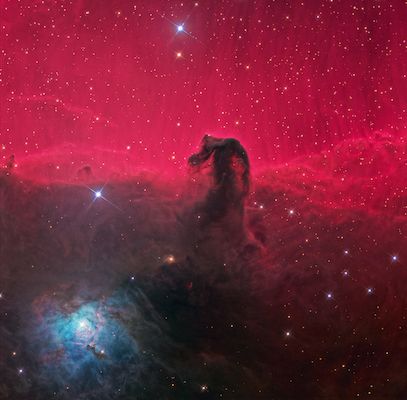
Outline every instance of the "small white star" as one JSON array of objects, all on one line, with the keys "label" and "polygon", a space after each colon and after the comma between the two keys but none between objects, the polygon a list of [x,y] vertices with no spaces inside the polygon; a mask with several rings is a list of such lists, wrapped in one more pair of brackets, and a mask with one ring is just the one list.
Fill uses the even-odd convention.
[{"label": "small white star", "polygon": [[330,292],[326,294],[327,299],[329,300],[333,299],[333,294]]},{"label": "small white star", "polygon": [[369,287],[368,289],[367,287],[367,294],[372,294],[373,292],[373,288]]},{"label": "small white star", "polygon": [[177,31],[180,32],[184,31],[184,27],[183,24],[181,25],[177,25]]},{"label": "small white star", "polygon": [[392,255],[391,258],[392,262],[397,262],[398,260],[398,256],[396,255]]},{"label": "small white star", "polygon": [[113,203],[108,199],[104,196],[103,192],[104,186],[103,187],[97,190],[91,189],[93,188],[87,188],[93,193],[94,197],[92,203],[98,199],[102,199],[120,211],[122,211],[118,206]]}]

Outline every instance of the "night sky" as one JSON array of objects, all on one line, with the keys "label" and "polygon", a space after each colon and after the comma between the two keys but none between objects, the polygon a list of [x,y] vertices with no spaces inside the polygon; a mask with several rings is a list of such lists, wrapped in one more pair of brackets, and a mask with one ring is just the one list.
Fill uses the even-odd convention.
[{"label": "night sky", "polygon": [[238,137],[245,142],[254,163],[260,160],[264,163],[285,161],[299,155],[331,148],[341,140],[364,135],[373,130],[385,129],[398,134],[406,129],[407,76],[406,51],[406,4],[402,1],[208,1],[202,2],[142,1],[2,1],[1,17],[2,70],[0,134],[6,153],[29,154],[66,142],[88,146],[99,145],[135,153],[140,162],[184,165],[184,158],[206,132]]},{"label": "night sky", "polygon": [[0,0],[0,399],[19,400],[141,400],[228,399],[232,400],[359,399],[407,399],[407,3],[401,0],[251,1],[241,0],[195,1]]}]

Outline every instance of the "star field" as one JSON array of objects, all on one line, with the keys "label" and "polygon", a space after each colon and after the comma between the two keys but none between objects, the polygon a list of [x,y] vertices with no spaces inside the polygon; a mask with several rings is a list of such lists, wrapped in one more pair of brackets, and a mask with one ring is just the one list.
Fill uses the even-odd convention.
[{"label": "star field", "polygon": [[374,130],[384,130],[396,133],[405,130],[407,81],[406,46],[405,1],[339,1],[335,0],[307,2],[260,1],[174,2],[151,1],[147,2],[113,1],[102,5],[96,2],[79,0],[75,1],[3,1],[2,23],[2,67],[0,141],[3,146],[3,156],[31,154],[64,142],[105,146],[130,153],[147,166],[156,162],[166,168],[180,168],[204,133],[214,133],[237,137],[243,141],[252,155],[253,164],[262,166],[324,149],[330,151],[340,140],[365,135]]},{"label": "star field", "polygon": [[407,248],[407,2],[400,0],[327,0],[307,1],[253,0],[186,1],[0,0],[0,399],[23,400],[205,399],[256,400],[372,399],[394,400],[407,398],[407,302],[405,297]]}]

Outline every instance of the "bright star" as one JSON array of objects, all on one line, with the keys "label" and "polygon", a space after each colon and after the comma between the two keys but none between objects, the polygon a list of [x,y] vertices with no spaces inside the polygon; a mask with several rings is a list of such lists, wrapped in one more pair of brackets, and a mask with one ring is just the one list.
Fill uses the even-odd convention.
[{"label": "bright star", "polygon": [[107,199],[103,193],[103,190],[105,186],[104,184],[103,187],[96,190],[89,187],[88,188],[93,194],[94,197],[92,203],[90,204],[92,204],[98,199],[102,199],[111,205],[116,208],[120,211],[122,211],[118,206],[113,203],[108,199]]},{"label": "bright star", "polygon": [[86,321],[83,320],[79,322],[79,327],[81,328],[85,328],[87,325]]},{"label": "bright star", "polygon": [[392,262],[397,262],[398,260],[398,256],[397,255],[393,255],[391,258]]},{"label": "bright star", "polygon": [[162,15],[163,18],[169,22],[173,26],[176,31],[176,35],[178,33],[182,33],[187,35],[191,37],[192,38],[197,39],[191,33],[186,30],[185,25],[186,19],[184,22],[180,23],[176,23],[165,17],[165,15]]},{"label": "bright star", "polygon": [[164,260],[166,262],[164,263],[171,264],[175,263],[176,260],[175,259],[174,255],[167,255]]}]

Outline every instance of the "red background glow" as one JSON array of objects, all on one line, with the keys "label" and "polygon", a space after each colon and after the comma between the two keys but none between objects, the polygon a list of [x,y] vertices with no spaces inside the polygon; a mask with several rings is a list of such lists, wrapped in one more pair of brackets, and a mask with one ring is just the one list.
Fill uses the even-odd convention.
[{"label": "red background glow", "polygon": [[[166,1],[65,1],[1,0],[2,79],[0,90],[0,139],[3,159],[13,153],[19,157],[67,142],[88,146],[98,146],[131,152],[141,164],[184,168],[185,160],[204,133],[237,137],[245,144],[255,165],[284,161],[300,155],[331,148],[340,141],[381,129],[397,133],[406,129],[407,77],[406,48],[407,26],[405,19],[407,7],[404,1],[239,1],[170,2]],[[176,24],[184,23],[185,32],[177,33]]]}]

